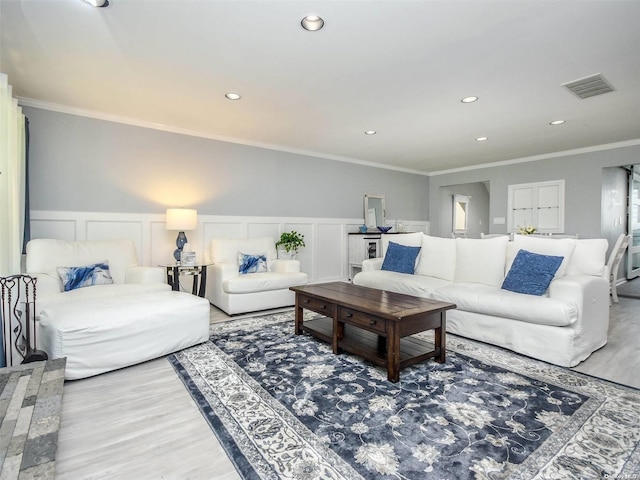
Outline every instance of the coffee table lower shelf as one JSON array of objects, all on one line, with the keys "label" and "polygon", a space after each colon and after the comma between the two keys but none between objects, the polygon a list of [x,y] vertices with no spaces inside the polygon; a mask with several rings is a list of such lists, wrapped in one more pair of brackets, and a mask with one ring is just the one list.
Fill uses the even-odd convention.
[{"label": "coffee table lower shelf", "polygon": [[[360,328],[345,323],[344,339],[339,340],[338,347],[346,352],[363,357],[378,366],[387,368],[386,338]],[[399,365],[401,369],[440,355],[440,349],[435,347],[434,343],[419,339],[414,336],[408,336],[400,338],[400,360]],[[303,322],[302,330],[319,339],[331,345],[333,340],[333,322],[331,318],[324,317]]]}]

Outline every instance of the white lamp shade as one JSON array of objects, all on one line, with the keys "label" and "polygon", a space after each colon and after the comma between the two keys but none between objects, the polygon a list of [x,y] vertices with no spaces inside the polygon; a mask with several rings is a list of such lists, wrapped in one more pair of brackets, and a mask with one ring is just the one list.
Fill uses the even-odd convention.
[{"label": "white lamp shade", "polygon": [[195,230],[197,227],[197,210],[193,209],[172,208],[166,210],[166,229],[180,231]]}]

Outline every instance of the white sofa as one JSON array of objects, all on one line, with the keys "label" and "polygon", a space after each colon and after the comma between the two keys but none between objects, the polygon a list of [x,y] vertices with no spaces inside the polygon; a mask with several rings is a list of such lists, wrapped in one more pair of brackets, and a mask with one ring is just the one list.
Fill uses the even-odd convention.
[{"label": "white sofa", "polygon": [[[300,261],[277,259],[275,240],[269,236],[249,239],[225,238],[212,238],[209,248],[205,253],[205,261],[212,264],[209,269],[205,296],[212,304],[230,315],[294,305],[296,296],[288,287],[306,284],[308,280],[308,275],[300,271]],[[258,273],[239,274],[238,252],[249,255],[265,255],[267,271]]]},{"label": "white sofa", "polygon": [[[483,239],[453,239],[434,237],[419,233],[405,235],[383,236],[383,257],[390,242],[421,247],[413,274],[382,270],[383,258],[364,260],[362,272],[354,277],[353,284],[403,293],[456,304],[458,308],[447,313],[447,331],[456,334],[513,350],[519,353],[565,367],[575,366],[606,343],[609,317],[609,285],[605,277],[605,257],[608,245],[605,239],[556,239],[515,235],[511,242],[508,236]],[[539,254],[561,256],[563,260],[547,291],[541,296],[513,292],[500,288],[517,254],[520,249]]]},{"label": "white sofa", "polygon": [[[77,379],[95,375],[156,358],[207,340],[209,335],[210,306],[206,300],[187,293],[175,292],[164,281],[164,270],[158,267],[144,267],[137,264],[135,245],[131,240],[120,240],[72,242],[48,239],[36,239],[27,244],[26,273],[37,278],[36,291],[37,347],[47,352],[50,358],[67,357],[65,379]],[[107,260],[113,283],[82,287],[65,292],[57,267],[76,267],[94,264]]]}]

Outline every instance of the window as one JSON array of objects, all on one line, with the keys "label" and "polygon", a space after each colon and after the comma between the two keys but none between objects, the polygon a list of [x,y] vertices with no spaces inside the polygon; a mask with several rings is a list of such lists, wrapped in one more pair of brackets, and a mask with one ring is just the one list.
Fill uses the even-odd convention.
[{"label": "window", "polygon": [[471,197],[469,196],[457,194],[453,196],[453,233],[466,233],[468,226],[468,208]]},{"label": "window", "polygon": [[512,185],[508,186],[508,220],[507,227],[509,232],[517,231],[518,227],[533,226],[538,233],[564,233],[564,180]]}]

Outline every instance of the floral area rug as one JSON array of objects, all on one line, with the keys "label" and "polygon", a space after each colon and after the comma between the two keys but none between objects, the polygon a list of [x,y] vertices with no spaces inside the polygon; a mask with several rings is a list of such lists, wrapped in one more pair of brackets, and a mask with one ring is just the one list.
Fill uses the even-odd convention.
[{"label": "floral area rug", "polygon": [[429,361],[401,370],[399,383],[388,383],[385,371],[354,355],[333,355],[330,346],[308,335],[294,336],[293,311],[214,324],[210,341],[168,357],[241,475],[244,479],[569,479],[640,478],[640,392],[499,349],[448,334],[446,363]]}]

